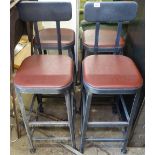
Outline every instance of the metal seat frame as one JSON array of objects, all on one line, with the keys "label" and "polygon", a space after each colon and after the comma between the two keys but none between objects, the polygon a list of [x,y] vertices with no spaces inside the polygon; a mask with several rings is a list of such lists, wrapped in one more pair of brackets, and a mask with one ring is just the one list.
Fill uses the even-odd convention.
[{"label": "metal seat frame", "polygon": [[[116,89],[108,88],[101,89],[103,88],[95,88],[90,85],[84,81],[82,80],[82,91],[81,96],[82,94],[81,103],[81,133],[80,152],[84,153],[84,146],[85,142],[89,141],[98,142],[123,142],[123,145],[121,151],[124,153],[128,152],[127,151],[127,146],[134,119],[136,115],[137,109],[139,104],[139,100],[141,88],[120,88]],[[119,21],[119,29],[117,37],[117,45],[119,45],[119,41],[121,29],[122,21],[126,20],[126,21],[134,19],[136,15],[137,7],[137,3],[135,2],[102,2],[99,4],[95,4],[92,2],[88,2],[85,6],[85,18],[89,21],[95,21],[99,22],[104,21],[111,21],[109,22]],[[97,121],[90,122],[88,121],[89,117],[89,113],[92,100],[93,94],[98,95],[96,94],[109,95],[115,95],[121,102],[126,119],[122,121],[96,122]],[[115,128],[122,128],[124,129],[123,133],[123,137],[119,138],[102,138],[90,137],[86,137],[86,134],[87,128],[95,128],[102,128],[106,127]],[[133,104],[131,110],[130,115],[127,109],[125,101],[123,95],[130,95],[133,94],[134,96]],[[95,40],[94,53],[97,54],[98,48],[98,37],[95,37]],[[99,9],[101,14],[97,14],[97,13],[96,9]],[[120,54],[117,50],[114,54]],[[99,7],[95,8],[94,5],[97,5],[101,7]],[[98,36],[98,31],[96,31],[96,36]],[[109,12],[106,12],[106,8],[108,11]],[[111,9],[109,11],[107,8]],[[118,105],[118,101],[116,104]]]},{"label": "metal seat frame", "polygon": [[[75,112],[74,91],[74,82],[71,82],[70,84],[62,88],[42,88],[24,87],[14,84],[15,86],[16,93],[18,97],[19,104],[22,116],[29,142],[30,146],[30,152],[35,152],[35,148],[33,144],[33,141],[41,140],[45,140],[62,141],[71,140],[72,146],[74,148],[76,148],[75,137],[75,126],[74,128]],[[35,29],[37,40],[38,41],[39,41],[39,37],[37,29],[37,21],[52,21],[50,20],[56,21],[57,25],[58,35],[58,50],[60,55],[62,54],[61,41],[60,28],[60,24],[59,26],[60,21],[66,21],[70,20],[72,16],[71,3],[67,2],[45,2],[27,1],[23,1],[25,2],[20,2],[17,6],[19,11],[20,19],[24,21],[30,22],[34,22]],[[38,94],[64,94],[67,109],[68,121],[37,121],[38,116],[36,116],[36,120],[34,121],[30,121],[30,115],[33,110],[34,103],[35,97],[36,97],[40,96]],[[33,134],[34,128],[38,128],[36,127],[69,127],[70,133],[70,137],[34,137]],[[34,94],[31,103],[29,117],[26,116],[26,113],[23,100],[22,98],[22,94]],[[39,47],[39,53],[37,54],[42,54]],[[62,13],[59,13],[59,10],[62,10]]]}]

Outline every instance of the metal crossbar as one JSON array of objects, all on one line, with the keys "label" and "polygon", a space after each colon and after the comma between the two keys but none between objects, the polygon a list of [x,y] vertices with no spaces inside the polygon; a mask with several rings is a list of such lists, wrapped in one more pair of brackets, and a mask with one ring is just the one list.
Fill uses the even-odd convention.
[{"label": "metal crossbar", "polygon": [[86,141],[101,142],[123,142],[126,140],[123,138],[95,138],[89,137],[91,138],[85,138]]},{"label": "metal crossbar", "polygon": [[29,126],[32,127],[68,127],[69,125],[68,121],[48,121],[44,122],[40,121],[35,121],[37,122],[29,122]]},{"label": "metal crossbar", "polygon": [[127,122],[123,122],[119,121],[117,122],[88,122],[88,127],[94,127],[98,128],[107,127],[118,127],[116,128],[125,127],[129,125],[129,123]]},{"label": "metal crossbar", "polygon": [[72,139],[69,137],[32,137],[32,140],[35,141],[55,141],[59,142],[64,141],[69,141]]},{"label": "metal crossbar", "polygon": [[127,120],[129,121],[130,119],[127,108],[125,104],[125,103],[124,99],[122,95],[120,95],[121,102],[123,107],[124,112]]}]

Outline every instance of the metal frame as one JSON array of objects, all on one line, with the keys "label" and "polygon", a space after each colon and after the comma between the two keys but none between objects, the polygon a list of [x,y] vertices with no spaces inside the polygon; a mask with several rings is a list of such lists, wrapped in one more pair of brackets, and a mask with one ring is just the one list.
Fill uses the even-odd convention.
[{"label": "metal frame", "polygon": [[[88,83],[83,82],[83,86],[81,104],[81,137],[80,152],[84,152],[84,145],[86,141],[103,142],[123,142],[123,145],[121,151],[124,153],[128,152],[127,151],[127,145],[134,119],[136,115],[136,113],[138,106],[139,103],[138,102],[140,96],[140,92],[141,88],[127,89],[98,89],[94,88],[87,84]],[[103,94],[103,95],[107,94],[112,95],[110,94],[117,95],[118,95],[121,101],[122,106],[125,114],[126,120],[121,121],[109,122],[98,122],[92,121],[94,122],[88,122],[89,117],[89,113],[92,99],[93,94]],[[124,128],[123,135],[125,137],[117,138],[101,138],[89,137],[85,137],[86,135],[86,131],[88,127],[93,128],[93,127],[98,128],[110,127],[120,128]],[[128,110],[127,110],[123,96],[123,95],[127,95],[125,94],[134,94],[134,99],[132,107],[130,114],[128,114]]]},{"label": "metal frame", "polygon": [[[90,85],[84,81],[83,82],[82,76],[83,74],[81,70],[82,89],[81,108],[81,133],[80,152],[84,153],[84,145],[86,141],[105,142],[123,142],[123,145],[121,151],[124,153],[128,152],[127,151],[127,145],[134,119],[136,115],[137,108],[138,108],[140,93],[141,88],[130,88],[132,89],[126,88],[114,89],[108,88],[104,89],[100,88],[95,88]],[[100,2],[99,7],[95,7],[94,3],[92,2],[88,2],[85,6],[85,18],[87,21],[94,22],[96,23],[95,36],[95,41],[94,46],[93,48],[89,48],[84,45],[83,46],[83,59],[87,54],[88,53],[85,54],[84,50],[94,52],[94,54],[99,54],[99,52],[104,51],[107,53],[112,52],[116,55],[118,54],[122,54],[122,50],[119,44],[122,28],[122,23],[128,21],[132,20],[135,18],[137,9],[137,3],[135,2]],[[126,120],[121,121],[105,122],[95,122],[97,121],[90,122],[88,121],[90,108],[93,94],[114,95],[116,95],[120,99],[124,112]],[[100,48],[98,47],[98,43],[100,24],[101,22],[105,22],[118,23],[117,34],[115,42],[115,47],[113,48]],[[86,137],[86,131],[88,127],[92,127],[101,128],[108,127],[123,128],[123,139],[122,137],[118,138],[102,138],[90,137]],[[134,96],[133,104],[131,110],[130,114],[129,115],[123,96],[127,94],[133,94]],[[103,13],[97,15],[97,10],[98,10]],[[130,11],[132,10],[131,14],[129,15],[128,11]],[[115,16],[112,15],[115,14]],[[117,101],[116,104],[118,104]],[[119,8],[121,7],[122,9]],[[110,8],[108,9],[105,8]]]},{"label": "metal frame", "polygon": [[[74,78],[74,82],[78,81],[76,80],[77,78],[76,66],[75,57],[75,52],[74,48],[75,42],[73,44],[65,46],[62,46],[61,41],[61,34],[60,21],[56,21],[57,38],[58,40],[58,45],[59,46],[50,48],[48,47],[42,47],[40,41],[39,32],[37,22],[34,22],[35,38],[34,36],[36,44],[34,44],[34,50],[35,54],[47,54],[47,51],[45,50],[50,49],[58,49],[58,52],[61,56],[62,52],[62,49],[65,49],[63,50],[67,49],[68,51],[68,55],[73,59],[74,65],[74,74],[75,74]],[[42,95],[40,94],[38,95],[37,95],[39,106],[40,112],[43,112],[42,99]]]},{"label": "metal frame", "polygon": [[[66,21],[70,20],[72,16],[71,7],[71,3],[65,2],[36,2],[25,1],[27,2],[23,2],[19,3],[18,8],[20,13],[20,17],[24,20],[29,21],[30,19],[33,23],[35,34],[34,39],[35,39],[34,43],[32,40],[31,44],[34,48],[34,54],[47,54],[47,49],[58,49],[58,53],[61,54],[62,54],[62,49],[67,50],[68,50],[68,55],[73,59],[74,65],[74,74],[75,74],[74,78],[74,82],[78,81],[77,80],[77,75],[75,57],[75,51],[74,49],[75,41],[70,45],[62,46],[61,41],[61,33],[60,22],[62,21]],[[40,42],[39,31],[37,21],[44,21],[54,21],[56,22],[56,26],[57,36],[58,45],[59,46],[50,48],[46,46],[42,46]],[[65,9],[64,15],[62,12],[61,16],[53,16],[54,13],[57,14],[57,10],[53,10],[57,7],[57,4],[59,4],[59,7],[65,6],[64,11]],[[42,112],[43,112],[42,99],[42,95],[38,93],[37,98],[39,107],[39,111]],[[37,13],[41,14],[39,15],[31,11],[35,8],[37,12]],[[28,17],[27,13],[26,9],[29,10],[29,15]],[[52,7],[51,3],[54,4]],[[49,13],[50,15],[52,17],[49,17]],[[49,11],[46,10],[49,9]],[[53,11],[50,10],[52,9]],[[66,17],[65,15],[66,13]]]},{"label": "metal frame", "polygon": [[123,47],[120,46],[119,43],[121,35],[122,29],[122,24],[124,23],[120,22],[118,23],[117,32],[117,34],[115,42],[115,46],[113,47],[103,47],[105,48],[98,47],[99,32],[100,26],[100,22],[96,22],[95,35],[95,40],[94,47],[89,47],[83,44],[82,45],[82,60],[87,56],[94,53],[95,51],[95,54],[110,53],[118,54],[122,54],[123,52]]},{"label": "metal frame", "polygon": [[[60,88],[45,88],[47,87],[41,88],[23,87],[15,84],[15,88],[18,99],[21,112],[25,126],[30,146],[30,152],[35,152],[35,148],[33,144],[33,141],[40,140],[51,140],[58,141],[71,140],[72,146],[74,148],[76,148],[75,137],[75,129],[74,125],[75,121],[75,109],[76,111],[74,96],[74,81],[71,81],[68,85]],[[22,2],[18,4],[19,14],[20,14],[20,18],[25,21],[30,21],[34,23],[35,37],[37,45],[36,47],[34,44],[35,50],[39,50],[34,54],[42,54],[42,48],[40,42],[38,27],[37,22],[38,21],[46,20],[47,21],[56,21],[57,37],[58,45],[57,50],[58,48],[58,54],[62,55],[61,35],[60,28],[60,21],[66,21],[70,20],[72,15],[71,8],[71,3],[63,2],[49,2],[25,1],[27,2]],[[60,122],[52,121],[38,121],[38,111],[43,111],[42,102],[42,94],[63,94],[65,98],[66,105],[68,118],[68,121],[58,121]],[[33,134],[34,128],[41,127],[55,127],[53,126],[60,127],[64,127],[68,126],[69,128],[70,133],[70,137],[34,137]],[[29,117],[26,116],[26,113],[21,93],[28,94],[34,94],[31,104],[30,109]],[[38,103],[38,110],[36,113],[36,120],[34,121],[30,121],[31,113],[33,110],[34,103],[35,97],[37,97]],[[59,8],[63,8],[62,14],[60,16],[59,12]],[[74,61],[75,56],[74,53],[72,57]],[[70,46],[72,51],[74,46]],[[36,12],[34,12],[34,7],[35,9]],[[75,69],[74,67],[74,71],[76,71]],[[73,78],[75,77],[73,74]]]},{"label": "metal frame", "polygon": [[[76,148],[75,139],[75,129],[74,125],[75,119],[75,104],[73,100],[73,85],[71,82],[71,84],[61,89],[39,88],[33,89],[35,88],[23,88],[16,85],[15,86],[16,93],[18,97],[18,101],[23,119],[25,125],[26,131],[28,138],[30,146],[30,152],[34,153],[36,149],[35,148],[33,144],[33,141],[41,140],[45,140],[62,141],[71,140],[73,149],[74,148]],[[26,116],[26,113],[23,100],[21,95],[22,93],[37,94],[64,94],[66,103],[68,117],[68,121],[37,121],[37,118],[36,121],[30,121],[30,114],[32,111],[34,105],[34,101],[35,95],[32,99],[32,104],[31,102],[29,117]],[[68,126],[70,131],[70,134],[71,138],[69,137],[34,137],[33,134],[33,129],[39,127],[65,127]],[[38,117],[37,115],[36,118]]]}]

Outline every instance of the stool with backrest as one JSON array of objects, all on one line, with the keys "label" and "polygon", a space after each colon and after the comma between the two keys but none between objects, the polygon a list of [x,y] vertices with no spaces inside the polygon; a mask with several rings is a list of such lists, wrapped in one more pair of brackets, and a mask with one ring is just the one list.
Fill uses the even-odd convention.
[{"label": "stool with backrest", "polygon": [[[87,56],[82,63],[82,75],[83,85],[81,105],[81,140],[80,151],[83,152],[84,150],[84,146],[85,142],[89,141],[100,142],[123,142],[122,151],[124,154],[128,150],[126,149],[130,133],[136,113],[139,102],[140,92],[143,82],[143,80],[135,64],[131,59],[126,56],[120,55],[119,50],[114,53],[116,54],[111,55],[107,54],[101,55],[102,54],[97,55],[98,43],[98,38],[97,36],[95,43],[94,51],[94,55]],[[101,2],[96,8],[95,6],[96,4],[92,2],[88,2],[85,6],[85,16],[86,20],[96,22],[98,23],[107,21],[110,22],[114,22],[118,21],[120,26],[123,21],[128,21],[132,20],[136,17],[137,7],[137,2]],[[124,114],[126,118],[122,120],[114,121],[103,122],[99,121],[88,121],[92,98],[93,94],[98,95],[96,94],[109,95],[116,95],[121,102]],[[96,127],[102,128],[106,127],[115,128],[124,128],[123,136],[119,138],[97,138],[92,136],[90,137],[86,137],[86,131],[88,127],[92,128],[93,127],[98,128]],[[127,109],[124,97],[126,95],[132,95],[134,96],[131,111]],[[118,39],[120,36],[118,34]],[[119,33],[120,35],[120,28]]]},{"label": "stool with backrest", "polygon": [[[33,22],[35,27],[37,27],[37,21],[55,21],[57,24],[58,37],[57,38],[59,53],[59,55],[34,55],[30,56],[23,61],[19,69],[16,74],[14,79],[14,83],[16,91],[18,98],[19,104],[26,130],[28,138],[30,145],[30,151],[35,153],[35,149],[33,143],[34,140],[54,140],[58,141],[71,140],[73,146],[75,149],[75,139],[74,118],[75,106],[73,100],[73,89],[74,67],[74,61],[70,57],[66,55],[62,55],[62,47],[60,33],[60,29],[59,25],[60,21],[69,21],[72,17],[72,10],[71,3],[67,2],[41,2],[26,1],[20,2],[17,6],[19,11],[20,19],[27,22]],[[39,121],[37,115],[35,120],[32,121],[30,116],[33,111],[34,101],[36,94],[63,94],[65,98],[66,108],[67,106],[68,121]],[[58,127],[65,127],[63,126],[69,127],[70,133],[70,137],[35,137],[33,134],[35,127],[53,127]],[[29,116],[27,117],[22,96],[22,94],[35,94],[32,99],[32,103],[31,103]],[[41,40],[40,39],[38,34],[36,34],[37,41]],[[34,31],[37,33],[39,31]]]},{"label": "stool with backrest", "polygon": [[[123,52],[123,48],[125,44],[125,41],[124,36],[123,38],[121,34],[122,30],[122,23],[126,21],[125,20],[124,18],[121,22],[117,20],[113,21],[111,21],[111,17],[107,17],[107,20],[103,21],[96,21],[93,19],[97,14],[101,14],[103,15],[104,11],[103,13],[100,5],[102,4],[99,2],[95,2],[93,7],[95,12],[91,13],[92,18],[87,18],[88,14],[90,8],[85,8],[84,13],[85,17],[84,17],[87,22],[90,22],[95,23],[95,30],[94,28],[88,29],[83,31],[82,36],[82,59],[86,56],[95,52],[106,53],[118,53],[118,51],[122,53]],[[109,25],[109,29],[107,25],[106,27],[100,28],[102,23],[109,24],[117,24],[117,30],[116,30],[110,26]],[[109,10],[111,11],[111,15],[115,13],[115,10]],[[105,15],[106,17],[106,14]]]},{"label": "stool with backrest", "polygon": [[[56,28],[45,28],[39,31],[38,26],[38,25],[35,21],[34,24],[35,35],[32,42],[32,46],[34,47],[34,51],[37,53],[42,54],[47,54],[47,50],[57,50],[58,48],[59,54],[62,53],[62,50],[68,50],[68,55],[73,59],[75,63],[74,62],[75,71],[74,69],[75,76],[76,74],[76,70],[75,53],[74,49],[75,41],[75,33],[72,29],[66,28],[60,28],[60,21],[56,21]],[[42,100],[43,96],[44,95],[39,94],[38,93],[37,98],[39,105],[39,111],[42,112],[43,112]],[[60,41],[58,43],[58,40],[61,40],[61,46],[59,45]],[[74,80],[76,81],[76,76]],[[35,2],[37,2],[36,0]]]}]

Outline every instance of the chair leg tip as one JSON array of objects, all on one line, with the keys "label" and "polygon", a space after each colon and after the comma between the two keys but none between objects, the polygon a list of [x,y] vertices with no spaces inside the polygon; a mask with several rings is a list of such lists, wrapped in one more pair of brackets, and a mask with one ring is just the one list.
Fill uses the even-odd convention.
[{"label": "chair leg tip", "polygon": [[84,153],[84,149],[80,147],[80,152],[83,153]]},{"label": "chair leg tip", "polygon": [[36,151],[35,147],[34,149],[33,147],[31,150],[30,148],[30,153],[35,153]]},{"label": "chair leg tip", "polygon": [[127,153],[127,149],[123,149],[125,148],[121,149],[121,151],[124,155],[125,154]]}]

